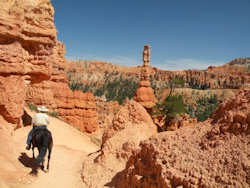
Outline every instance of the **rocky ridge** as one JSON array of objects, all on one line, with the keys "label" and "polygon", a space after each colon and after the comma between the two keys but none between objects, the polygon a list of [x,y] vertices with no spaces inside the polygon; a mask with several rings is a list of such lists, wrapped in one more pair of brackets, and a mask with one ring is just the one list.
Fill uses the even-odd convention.
[{"label": "rocky ridge", "polygon": [[[249,187],[250,183],[249,170],[249,138],[250,112],[249,98],[250,91],[248,87],[240,91],[232,100],[223,102],[214,114],[213,121],[204,123],[198,126],[190,127],[186,127],[173,132],[164,132],[150,138],[149,140],[141,142],[140,149],[131,156],[126,165],[126,169],[118,174],[114,179],[119,179],[115,184],[116,187],[136,187],[140,186],[145,187],[176,187],[180,186],[193,188],[198,187]],[[230,120],[228,114],[232,115]]]},{"label": "rocky ridge", "polygon": [[[250,73],[244,68],[240,68],[237,66],[227,65],[216,67],[209,67],[205,70],[196,70],[174,71],[167,71],[158,69],[154,67],[149,66],[148,71],[149,75],[150,75],[149,79],[154,89],[156,89],[156,93],[160,92],[162,88],[166,88],[168,85],[170,80],[174,78],[180,78],[185,80],[185,87],[198,88],[223,89],[232,89],[239,88],[243,85],[246,85],[250,83]],[[103,62],[83,61],[77,62],[68,62],[67,75],[70,83],[78,83],[86,85],[91,85],[92,91],[93,93],[95,88],[99,88],[104,82],[106,77],[111,77],[114,79],[119,78],[121,75],[125,78],[131,78],[139,82],[144,68],[143,66],[131,67],[127,67],[117,66],[113,64]],[[92,74],[93,70],[96,74],[94,75]]]}]

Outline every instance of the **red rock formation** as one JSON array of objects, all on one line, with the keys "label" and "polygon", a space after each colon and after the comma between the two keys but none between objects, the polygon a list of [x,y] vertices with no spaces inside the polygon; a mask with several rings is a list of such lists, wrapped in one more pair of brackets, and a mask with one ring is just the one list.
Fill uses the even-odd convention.
[{"label": "red rock formation", "polygon": [[1,91],[1,96],[0,105],[1,109],[0,114],[7,120],[12,123],[20,124],[20,118],[23,112],[24,102],[26,91],[26,85],[25,80],[29,80],[33,83],[42,81],[43,80],[48,80],[50,77],[52,58],[56,42],[56,30],[53,21],[54,10],[50,3],[50,1],[40,0],[32,2],[30,1],[19,1],[15,0],[11,1],[3,0],[0,3],[0,73],[1,81],[0,85]]},{"label": "red rock formation", "polygon": [[[23,113],[24,102],[40,105],[45,105],[54,111],[58,111],[64,120],[71,124],[73,124],[83,131],[92,132],[97,129],[96,107],[93,95],[87,94],[74,93],[68,88],[65,72],[66,63],[65,62],[65,49],[63,44],[57,41],[56,36],[57,32],[54,23],[54,10],[49,0],[25,1],[14,0],[12,1],[2,0],[0,3],[0,87],[1,94],[0,99],[0,114],[7,120],[12,123],[21,124],[20,119]],[[70,116],[64,114],[72,114]]]},{"label": "red rock formation", "polygon": [[117,101],[106,101],[106,99],[102,97],[95,97],[97,108],[98,121],[99,127],[104,129],[107,128],[108,125],[112,124],[113,119],[115,114],[120,110],[121,106]]},{"label": "red rock formation", "polygon": [[154,95],[154,91],[150,86],[150,82],[148,81],[141,81],[139,85],[139,87],[136,91],[134,98],[134,100],[138,102],[142,105],[147,109],[152,109],[152,108],[157,102],[157,101]]},{"label": "red rock formation", "polygon": [[48,83],[51,83],[47,81],[45,82],[31,84],[28,88],[27,94],[26,97],[26,102],[30,104],[32,104],[46,106],[49,108],[54,110],[57,107],[54,99],[54,95],[52,91],[51,90],[51,84]]},{"label": "red rock formation", "polygon": [[116,187],[155,187],[159,188],[172,187],[176,187],[180,186],[193,188],[200,187],[249,187],[250,183],[249,174],[249,151],[248,146],[250,138],[249,129],[250,123],[249,119],[250,115],[250,90],[247,88],[241,90],[234,98],[229,101],[224,101],[214,114],[213,124],[204,123],[203,125],[192,127],[186,127],[173,132],[164,132],[159,134],[140,144],[140,150],[131,156],[126,165],[126,169],[113,177],[113,185]]},{"label": "red rock formation", "polygon": [[111,181],[113,176],[117,173],[123,169],[127,159],[133,154],[133,150],[138,147],[140,141],[144,140],[156,133],[156,126],[154,125],[150,116],[142,105],[134,101],[127,101],[124,106],[122,106],[119,112],[115,116],[112,124],[108,126],[103,135],[102,142],[101,152],[99,156],[93,155],[84,161],[82,172],[82,178],[87,187],[104,187],[104,185]]},{"label": "red rock formation", "polygon": [[246,88],[241,89],[232,99],[223,101],[223,102],[219,107],[218,109],[214,111],[212,118],[213,119],[212,123],[215,124],[214,134],[218,134],[221,132],[225,133],[229,131],[238,134],[242,132],[247,132],[249,135],[250,131],[250,88],[246,86]]},{"label": "red rock formation", "polygon": [[71,92],[69,89],[65,94],[61,95],[57,95],[55,98],[57,102],[58,107],[57,108],[57,113],[58,111],[60,117],[67,122],[80,130],[80,131],[85,132],[91,133],[97,130],[98,126],[97,125],[97,109],[95,101],[93,94],[89,93],[82,93],[81,91]]},{"label": "red rock formation", "polygon": [[[148,68],[149,73],[155,85],[159,89],[168,85],[170,80],[174,78],[180,78],[186,81],[185,87],[190,87],[209,88],[214,89],[218,88],[225,89],[232,88],[230,89],[242,87],[240,86],[250,84],[250,73],[245,70],[247,69],[237,66],[231,66],[231,64],[217,67],[210,67],[203,71],[197,70],[175,71],[166,71],[155,68],[149,67]],[[76,80],[83,83],[89,83],[87,84],[96,83],[95,87],[101,86],[103,80],[105,80],[105,76],[109,75],[114,78],[112,79],[119,78],[121,74],[124,78],[132,78],[139,81],[143,66],[131,67],[125,67],[117,66],[111,63],[97,62],[80,61],[78,62],[71,62],[67,70],[70,80],[74,81]],[[92,74],[93,70],[96,74],[94,75]]]},{"label": "red rock formation", "polygon": [[199,187],[224,187],[228,186],[237,187],[248,187],[250,183],[248,177],[249,173],[247,155],[247,140],[250,140],[248,135],[233,137],[230,135],[221,136],[220,139],[215,140],[209,149],[202,149],[202,136],[204,136],[207,128],[212,128],[209,126],[200,128],[190,128],[180,129],[172,134],[166,132],[158,135],[147,141],[141,143],[141,148],[140,152],[132,156],[127,163],[126,169],[113,179],[117,179],[116,187],[129,187],[133,188],[138,186],[163,188],[170,187],[178,187],[178,186],[194,188]]},{"label": "red rock formation", "polygon": [[107,140],[117,133],[118,132],[128,127],[129,126],[134,126],[146,124],[145,126],[147,126],[151,127],[153,133],[156,129],[156,126],[154,125],[152,120],[149,114],[143,109],[141,105],[134,101],[127,101],[127,102],[114,117],[112,125],[106,130],[104,134],[102,139],[102,143],[105,144]]},{"label": "red rock formation", "polygon": [[20,125],[20,119],[23,113],[23,109],[25,96],[25,84],[24,80],[21,76],[9,75],[11,76],[4,77],[0,76],[0,113],[8,122],[18,124]]},{"label": "red rock formation", "polygon": [[31,83],[28,89],[26,100],[27,103],[32,103],[38,105],[44,105],[54,110],[58,107],[54,98],[54,93],[57,93],[60,88],[64,89],[67,88],[67,82],[66,78],[64,74],[65,66],[65,59],[64,55],[65,53],[65,49],[63,44],[59,42],[57,42],[53,53],[51,66],[52,68],[51,73],[51,77],[49,81],[46,81],[38,83]]},{"label": "red rock formation", "polygon": [[53,18],[54,10],[49,0],[44,1],[40,0],[35,2],[27,1],[8,1],[4,0],[1,1],[0,16],[0,35],[1,65],[0,72],[2,73],[9,74],[32,75],[31,79],[35,81],[39,80],[48,79],[50,75],[50,71],[49,67],[51,62],[51,58],[56,41],[56,31]]},{"label": "red rock formation", "polygon": [[72,92],[68,86],[67,80],[65,74],[66,61],[65,60],[65,49],[62,43],[57,42],[53,58],[54,60],[52,66],[52,75],[50,81],[45,81],[41,83],[35,83],[30,85],[27,95],[26,102],[38,105],[43,105],[47,106],[52,110],[59,113],[58,114],[61,118],[68,123],[77,128],[81,131],[91,133],[97,130],[97,108],[95,102],[94,96],[90,93],[85,93],[84,95],[81,91]]},{"label": "red rock formation", "polygon": [[148,110],[150,111],[152,108],[157,102],[157,101],[154,95],[154,91],[150,86],[149,78],[150,72],[149,64],[150,60],[150,47],[148,46],[144,46],[143,56],[143,60],[144,62],[141,74],[141,78],[140,80],[139,87],[136,92],[133,99],[142,105]]}]

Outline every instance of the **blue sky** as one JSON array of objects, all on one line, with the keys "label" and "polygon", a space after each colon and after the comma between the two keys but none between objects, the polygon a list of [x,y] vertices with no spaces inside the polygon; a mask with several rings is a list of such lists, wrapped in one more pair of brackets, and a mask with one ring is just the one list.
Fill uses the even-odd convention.
[{"label": "blue sky", "polygon": [[66,47],[66,58],[69,60],[75,59],[107,61],[118,65],[129,66],[133,66],[142,65],[142,56],[143,46],[147,44],[151,45],[151,66],[166,70],[201,69],[206,68],[210,65],[221,65],[235,58],[242,57],[250,57],[250,0],[140,0],[75,0],[71,1],[67,0],[52,0],[55,10],[55,22],[58,32],[58,39],[64,43]]}]

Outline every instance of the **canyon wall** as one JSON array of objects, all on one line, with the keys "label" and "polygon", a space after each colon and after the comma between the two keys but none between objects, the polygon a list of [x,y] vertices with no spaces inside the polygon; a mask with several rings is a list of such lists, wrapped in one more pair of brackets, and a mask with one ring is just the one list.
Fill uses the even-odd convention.
[{"label": "canyon wall", "polygon": [[49,0],[4,0],[0,2],[0,93],[0,113],[7,121],[20,126],[22,125],[21,116],[22,116],[25,102],[37,105],[42,105],[46,106],[52,111],[57,112],[60,118],[84,132],[94,132],[97,128],[96,104],[93,95],[89,93],[72,92],[68,86],[65,74],[66,61],[65,60],[65,46],[56,39],[57,33],[54,23],[54,10]]},{"label": "canyon wall", "polygon": [[97,109],[95,101],[93,94],[89,93],[83,93],[79,91],[72,92],[68,86],[68,82],[65,73],[66,64],[65,57],[65,48],[63,44],[58,41],[54,49],[54,53],[52,67],[51,76],[50,80],[39,83],[31,83],[28,88],[26,100],[27,103],[31,103],[39,106],[44,105],[50,108],[50,110],[56,112],[61,119],[75,127],[81,131],[90,133],[96,131],[97,127]]},{"label": "canyon wall", "polygon": [[78,129],[83,132],[94,132],[97,128],[97,108],[95,102],[94,96],[90,93],[83,93],[79,91],[72,92],[68,86],[67,79],[65,75],[65,69],[66,65],[65,56],[65,48],[63,44],[59,42],[56,43],[55,52],[53,58],[51,76],[50,80],[39,83],[31,83],[28,89],[27,93],[26,102],[40,106],[44,105],[50,108],[50,110],[56,112],[60,118]]},{"label": "canyon wall", "polygon": [[51,73],[52,58],[56,44],[56,31],[53,18],[54,10],[49,1],[42,0],[38,1],[23,1],[11,0],[13,1],[2,0],[0,3],[0,89],[1,93],[0,108],[0,114],[9,122],[20,125],[21,123],[20,119],[23,113],[24,102],[26,94],[26,92],[29,82],[35,83],[50,79]]},{"label": "canyon wall", "polygon": [[[209,67],[205,70],[196,70],[174,71],[167,71],[158,69],[154,67],[148,67],[149,79],[153,85],[155,89],[160,89],[167,86],[170,80],[174,78],[180,78],[185,80],[185,87],[198,88],[208,88],[215,89],[219,88],[224,89],[237,89],[244,85],[250,84],[250,74],[246,66],[235,66],[230,64],[226,64],[218,67]],[[144,68],[143,66],[131,67],[116,66],[116,65],[110,63],[90,61],[80,61],[76,62],[68,62],[67,74],[70,83],[77,82],[84,84],[95,85],[96,89],[104,83],[106,78],[110,78],[116,79],[122,76],[125,78],[131,78],[139,82],[142,73]],[[91,74],[94,70],[95,75]]]}]

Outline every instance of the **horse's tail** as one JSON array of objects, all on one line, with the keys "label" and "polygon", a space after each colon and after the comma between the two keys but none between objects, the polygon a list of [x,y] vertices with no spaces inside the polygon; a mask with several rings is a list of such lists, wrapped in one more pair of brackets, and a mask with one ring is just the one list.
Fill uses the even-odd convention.
[{"label": "horse's tail", "polygon": [[41,149],[37,158],[38,165],[39,164],[42,162],[44,162],[44,158],[46,154],[47,150],[49,146],[49,136],[50,135],[46,134],[43,136],[43,140]]}]

